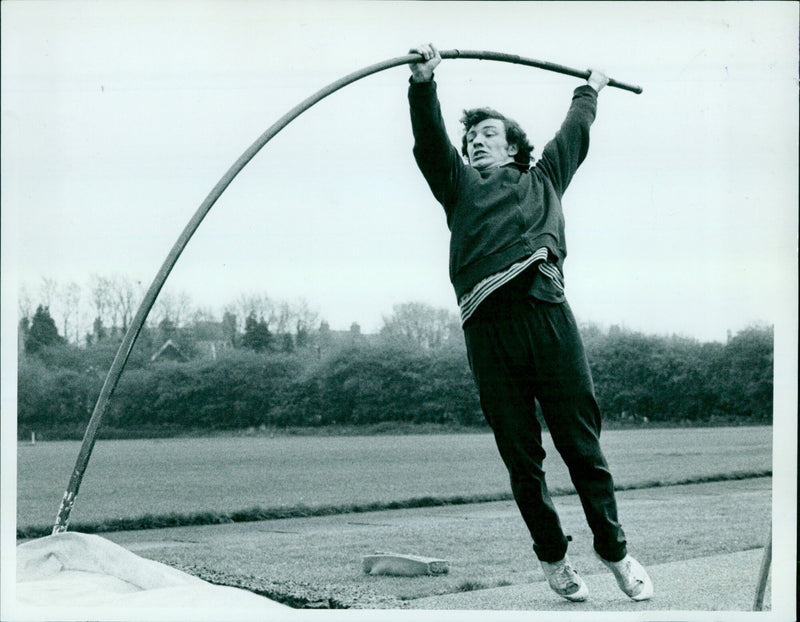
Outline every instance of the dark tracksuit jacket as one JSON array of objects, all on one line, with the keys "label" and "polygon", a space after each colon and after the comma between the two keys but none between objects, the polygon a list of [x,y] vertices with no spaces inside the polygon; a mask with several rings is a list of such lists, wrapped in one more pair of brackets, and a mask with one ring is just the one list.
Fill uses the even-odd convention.
[{"label": "dark tracksuit jacket", "polygon": [[[589,129],[596,115],[597,94],[592,87],[585,85],[575,89],[570,109],[560,129],[544,149],[538,163],[532,169],[514,163],[481,172],[464,163],[461,153],[448,139],[437,96],[435,82],[410,83],[408,95],[415,143],[413,152],[418,165],[436,198],[443,206],[451,233],[450,250],[450,277],[458,300],[481,280],[530,255],[543,246],[548,248],[550,259],[563,274],[563,262],[567,254],[561,198],[578,167],[586,156],[589,144]],[[544,290],[545,300],[560,301],[555,290]]]},{"label": "dark tracksuit jacket", "polygon": [[[600,417],[588,364],[575,320],[561,291],[537,269],[528,269],[485,299],[463,326],[469,361],[478,387],[481,405],[509,474],[514,497],[533,539],[533,548],[540,560],[552,562],[562,559],[568,544],[545,483],[541,429],[534,413],[537,399],[554,442],[567,465],[594,536],[594,549],[605,559],[618,562],[626,553],[625,536],[618,522],[612,477],[599,445]],[[549,260],[563,276],[563,262],[567,255],[561,197],[588,151],[589,129],[596,115],[597,93],[588,84],[575,89],[566,119],[533,168],[511,163],[481,172],[466,164],[446,134],[434,82],[411,83],[408,90],[416,161],[436,199],[443,205],[450,231],[450,278],[459,300],[483,279],[501,271],[546,246]]]}]

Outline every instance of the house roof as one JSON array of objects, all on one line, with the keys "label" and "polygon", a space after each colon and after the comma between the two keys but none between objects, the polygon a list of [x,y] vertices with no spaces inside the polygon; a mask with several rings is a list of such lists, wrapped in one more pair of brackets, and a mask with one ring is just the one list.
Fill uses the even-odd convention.
[{"label": "house roof", "polygon": [[170,339],[169,338],[151,358],[151,362],[159,359],[163,357],[166,357],[172,360],[179,360],[184,361],[188,359],[181,351],[180,346]]}]

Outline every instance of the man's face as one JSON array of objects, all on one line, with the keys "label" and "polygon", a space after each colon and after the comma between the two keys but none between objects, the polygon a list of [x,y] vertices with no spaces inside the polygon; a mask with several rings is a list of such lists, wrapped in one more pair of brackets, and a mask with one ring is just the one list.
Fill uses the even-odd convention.
[{"label": "man's face", "polygon": [[503,165],[513,160],[517,150],[517,146],[507,144],[505,125],[502,120],[489,118],[474,125],[466,133],[467,145],[467,154],[470,165],[479,170],[483,170]]}]

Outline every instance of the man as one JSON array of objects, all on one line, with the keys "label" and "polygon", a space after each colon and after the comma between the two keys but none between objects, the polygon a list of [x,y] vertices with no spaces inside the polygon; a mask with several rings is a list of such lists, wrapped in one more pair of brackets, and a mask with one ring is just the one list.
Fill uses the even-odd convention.
[{"label": "man", "polygon": [[488,107],[465,111],[461,154],[448,138],[438,102],[434,70],[442,59],[433,45],[425,44],[411,50],[424,58],[411,66],[409,96],[415,159],[436,199],[443,205],[450,231],[450,277],[459,303],[470,365],[478,388],[481,405],[509,474],[514,498],[533,539],[533,548],[553,591],[573,602],[587,599],[588,588],[567,557],[567,541],[545,483],[541,429],[534,412],[537,399],[555,445],[567,465],[593,535],[595,552],[614,574],[621,589],[633,600],[650,599],[654,587],[643,567],[627,553],[625,535],[618,521],[613,481],[599,444],[601,421],[588,365],[575,320],[564,296],[563,264],[566,253],[561,197],[588,150],[589,128],[595,117],[598,92],[609,82],[607,76],[593,70],[585,85],[576,87],[567,117],[534,166],[529,161],[533,147],[518,124]]}]

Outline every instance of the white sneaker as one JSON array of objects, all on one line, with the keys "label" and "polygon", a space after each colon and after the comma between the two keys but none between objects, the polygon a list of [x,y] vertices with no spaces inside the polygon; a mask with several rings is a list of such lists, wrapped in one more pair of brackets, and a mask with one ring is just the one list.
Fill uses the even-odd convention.
[{"label": "white sneaker", "polygon": [[576,602],[585,601],[589,594],[587,586],[572,566],[567,554],[563,559],[552,563],[540,561],[542,568],[550,586],[556,593],[568,600]]},{"label": "white sneaker", "polygon": [[649,576],[643,566],[630,555],[626,555],[620,562],[610,562],[600,557],[600,560],[612,571],[621,590],[634,601],[643,601],[652,598],[654,591],[653,585]]}]

